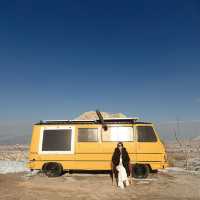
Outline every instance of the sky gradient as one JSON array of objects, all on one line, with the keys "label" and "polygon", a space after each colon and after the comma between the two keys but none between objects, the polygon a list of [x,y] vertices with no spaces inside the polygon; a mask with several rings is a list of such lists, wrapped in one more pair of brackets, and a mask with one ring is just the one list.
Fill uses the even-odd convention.
[{"label": "sky gradient", "polygon": [[200,1],[171,1],[163,1],[74,1],[27,1],[0,1],[0,8],[0,120],[30,120],[37,121],[41,119],[71,119],[85,111],[98,109],[109,112],[121,112],[130,116],[135,115],[147,120],[159,122],[174,121],[177,117],[182,121],[200,120]]}]

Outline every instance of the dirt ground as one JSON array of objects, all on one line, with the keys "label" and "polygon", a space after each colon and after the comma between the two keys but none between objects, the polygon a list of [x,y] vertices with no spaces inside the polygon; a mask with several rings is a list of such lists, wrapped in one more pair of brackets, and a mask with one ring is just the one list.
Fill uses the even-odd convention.
[{"label": "dirt ground", "polygon": [[79,174],[75,173],[71,174],[66,174],[60,177],[53,178],[49,178],[41,174],[31,176],[26,173],[0,174],[0,199],[5,200],[44,200],[75,199],[79,200],[84,199],[90,200],[125,199],[134,199],[147,200],[164,199],[168,200],[175,199],[200,199],[200,175],[189,174],[181,172],[160,172],[149,175],[148,179],[142,180],[134,180],[132,185],[124,189],[124,190],[112,185],[109,174]]}]

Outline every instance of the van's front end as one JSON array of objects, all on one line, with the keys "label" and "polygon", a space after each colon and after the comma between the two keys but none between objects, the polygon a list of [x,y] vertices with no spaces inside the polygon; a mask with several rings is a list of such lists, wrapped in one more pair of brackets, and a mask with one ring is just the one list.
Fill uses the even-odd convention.
[{"label": "van's front end", "polygon": [[161,142],[162,143],[163,153],[163,159],[161,164],[161,168],[164,169],[168,167],[169,167],[168,157],[166,151],[164,144]]},{"label": "van's front end", "polygon": [[[138,170],[139,171],[153,171],[166,168],[168,165],[167,159],[167,155],[165,149],[165,148],[159,137],[159,133],[155,130],[154,124],[150,123],[139,122],[134,125],[137,139],[136,142],[136,157],[134,162],[136,163],[135,170],[136,175]],[[137,168],[141,168],[142,169],[137,169]],[[149,168],[147,169],[144,168]],[[134,169],[133,172],[134,174]]]}]

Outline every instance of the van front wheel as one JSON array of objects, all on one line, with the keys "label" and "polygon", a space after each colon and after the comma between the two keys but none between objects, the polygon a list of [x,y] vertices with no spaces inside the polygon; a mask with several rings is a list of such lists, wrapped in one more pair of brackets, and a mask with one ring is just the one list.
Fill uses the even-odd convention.
[{"label": "van front wheel", "polygon": [[132,176],[135,178],[141,179],[146,178],[147,178],[147,177],[149,173],[149,169],[148,165],[142,164],[136,164],[132,166]]},{"label": "van front wheel", "polygon": [[42,169],[43,172],[49,177],[57,177],[61,175],[63,171],[62,165],[60,163],[52,162],[48,162],[50,163],[45,163]]}]

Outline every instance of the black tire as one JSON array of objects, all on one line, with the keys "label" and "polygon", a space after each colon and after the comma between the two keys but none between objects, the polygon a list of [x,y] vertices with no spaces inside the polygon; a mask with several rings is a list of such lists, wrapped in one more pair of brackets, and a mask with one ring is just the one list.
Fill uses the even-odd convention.
[{"label": "black tire", "polygon": [[54,162],[50,162],[45,164],[44,163],[43,169],[42,169],[45,174],[49,177],[56,177],[61,176],[63,172],[63,168],[61,164],[59,163]]},{"label": "black tire", "polygon": [[158,173],[158,170],[150,170],[150,173]]},{"label": "black tire", "polygon": [[136,164],[132,166],[132,175],[134,178],[141,179],[147,178],[149,174],[149,170],[150,172],[148,165],[142,164]]}]

